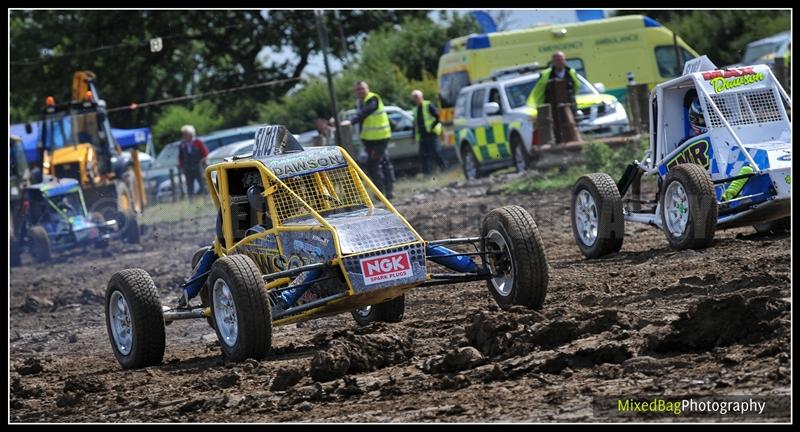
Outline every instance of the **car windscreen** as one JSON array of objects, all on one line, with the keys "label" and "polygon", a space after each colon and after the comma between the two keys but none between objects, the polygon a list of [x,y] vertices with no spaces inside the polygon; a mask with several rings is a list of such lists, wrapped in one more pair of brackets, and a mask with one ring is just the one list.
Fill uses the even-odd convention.
[{"label": "car windscreen", "polygon": [[538,79],[536,79],[505,86],[506,94],[509,104],[512,109],[521,107],[526,105],[529,96],[533,88],[538,81]]},{"label": "car windscreen", "polygon": [[774,43],[766,43],[749,46],[746,50],[741,63],[745,65],[755,64],[770,54],[775,53],[780,49],[781,42],[776,42]]},{"label": "car windscreen", "polygon": [[459,92],[464,87],[469,86],[469,77],[466,71],[460,71],[442,75],[440,79],[439,88],[439,92],[442,108],[449,108],[455,105]]},{"label": "car windscreen", "polygon": [[154,167],[163,167],[176,166],[178,162],[178,152],[179,148],[178,143],[173,143],[166,145],[158,155],[155,160],[153,164]]}]

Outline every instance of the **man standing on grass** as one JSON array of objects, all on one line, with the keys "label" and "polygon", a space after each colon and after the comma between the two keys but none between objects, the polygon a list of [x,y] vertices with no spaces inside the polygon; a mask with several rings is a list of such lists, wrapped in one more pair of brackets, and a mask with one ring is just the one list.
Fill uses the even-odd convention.
[{"label": "man standing on grass", "polygon": [[190,201],[195,194],[195,181],[199,182],[199,189],[198,194],[203,194],[205,191],[202,165],[208,151],[203,141],[196,137],[196,129],[191,125],[186,125],[181,128],[182,140],[179,147],[178,162],[179,172],[183,174],[186,180],[186,188]]}]

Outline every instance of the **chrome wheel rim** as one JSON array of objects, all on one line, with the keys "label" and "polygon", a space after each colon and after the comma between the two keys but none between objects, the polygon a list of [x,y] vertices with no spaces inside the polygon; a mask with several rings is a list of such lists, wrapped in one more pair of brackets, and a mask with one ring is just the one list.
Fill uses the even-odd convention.
[{"label": "chrome wheel rim", "polygon": [[668,187],[665,194],[665,210],[666,216],[665,224],[670,234],[674,237],[679,237],[685,233],[688,224],[689,216],[689,201],[684,186],[678,181],[673,181]]},{"label": "chrome wheel rim", "polygon": [[365,306],[365,307],[357,309],[356,310],[356,314],[360,316],[360,317],[367,318],[369,315],[371,311],[372,306]]},{"label": "chrome wheel rim", "polygon": [[132,332],[133,324],[130,315],[130,311],[125,298],[120,291],[114,291],[109,302],[109,311],[108,311],[112,335],[116,349],[123,355],[127,355],[131,352],[133,339]]},{"label": "chrome wheel rim", "polygon": [[213,288],[213,301],[215,322],[222,341],[227,346],[231,347],[236,344],[238,335],[238,319],[234,300],[230,289],[226,282],[220,278],[215,281]]},{"label": "chrome wheel rim", "polygon": [[598,234],[598,214],[596,202],[588,190],[583,189],[578,193],[576,197],[574,218],[580,241],[587,246],[592,246],[596,242]]},{"label": "chrome wheel rim", "polygon": [[465,153],[464,162],[464,167],[467,174],[467,179],[473,179],[477,178],[477,168],[476,163],[472,154],[469,151]]},{"label": "chrome wheel rim", "polygon": [[487,257],[494,277],[490,281],[494,289],[502,296],[506,297],[510,295],[512,291],[514,279],[514,269],[510,251],[505,239],[499,231],[495,230],[491,230],[487,235],[486,244]]}]

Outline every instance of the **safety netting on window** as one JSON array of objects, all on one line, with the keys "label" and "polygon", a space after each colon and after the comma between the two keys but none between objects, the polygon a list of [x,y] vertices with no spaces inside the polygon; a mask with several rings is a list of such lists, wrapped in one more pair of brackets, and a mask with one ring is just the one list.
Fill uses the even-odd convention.
[{"label": "safety netting on window", "polygon": [[[770,88],[715,94],[710,96],[731,127],[782,121],[783,117],[775,92]],[[720,128],[724,127],[723,121],[709,103],[707,103],[710,128]]]},{"label": "safety netting on window", "polygon": [[[281,179],[286,187],[279,187],[273,196],[278,218],[282,222],[290,218],[309,215],[310,213],[304,203],[319,213],[346,208],[352,208],[358,206],[367,206],[371,204],[371,200],[364,186],[353,168],[346,166],[344,167],[311,173],[299,176]],[[299,196],[300,200],[291,195],[289,190]]]}]

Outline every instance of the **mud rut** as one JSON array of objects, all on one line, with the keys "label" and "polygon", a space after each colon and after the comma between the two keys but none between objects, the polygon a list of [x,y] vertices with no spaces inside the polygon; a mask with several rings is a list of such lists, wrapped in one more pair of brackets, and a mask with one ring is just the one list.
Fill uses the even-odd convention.
[{"label": "mud rut", "polygon": [[114,359],[106,332],[103,311],[103,292],[113,270],[136,266],[151,272],[165,302],[174,300],[177,286],[188,273],[192,252],[213,234],[213,217],[154,226],[140,245],[126,245],[112,252],[90,251],[87,258],[70,254],[47,266],[31,265],[26,255],[23,267],[12,269],[10,287],[10,421],[168,422],[173,421],[266,422],[339,421],[605,421],[592,415],[592,397],[646,394],[718,394],[786,395],[790,393],[790,235],[762,236],[747,228],[719,232],[710,250],[677,252],[670,249],[663,234],[654,228],[628,224],[622,253],[603,260],[585,261],[574,244],[570,226],[568,190],[506,196],[493,194],[484,182],[425,191],[395,203],[425,238],[477,235],[481,217],[494,207],[517,203],[533,213],[543,237],[550,266],[550,284],[544,308],[536,313],[523,309],[499,310],[482,282],[415,290],[408,294],[404,322],[358,328],[349,314],[276,329],[270,359],[225,365],[214,334],[204,321],[180,321],[167,327],[167,348],[163,366],[123,372]]}]

